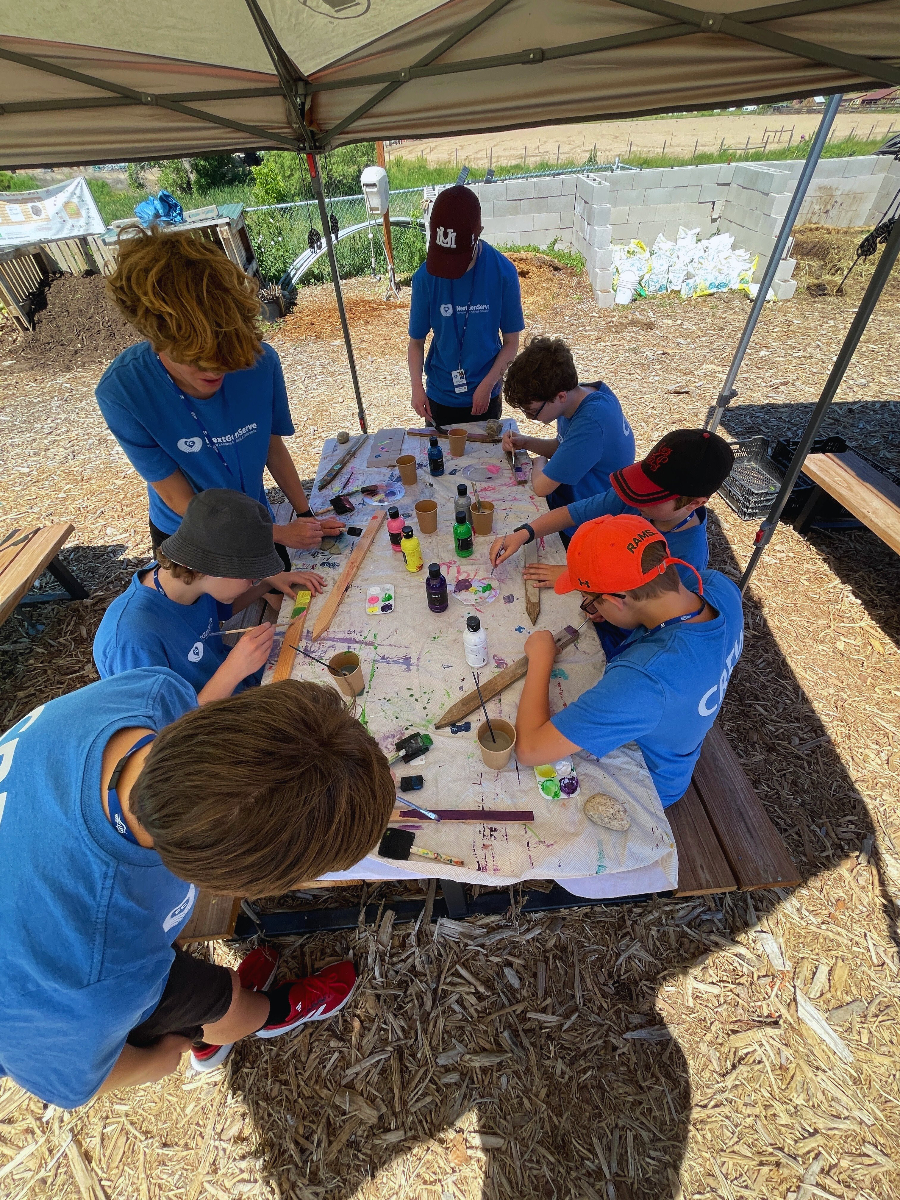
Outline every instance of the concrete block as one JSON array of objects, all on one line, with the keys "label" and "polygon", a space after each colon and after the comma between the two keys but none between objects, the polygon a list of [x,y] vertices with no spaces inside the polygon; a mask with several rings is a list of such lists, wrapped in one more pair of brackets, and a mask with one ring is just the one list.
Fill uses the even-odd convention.
[{"label": "concrete block", "polygon": [[605,250],[611,245],[611,225],[593,226],[587,241],[596,249]]},{"label": "concrete block", "polygon": [[499,199],[506,200],[506,184],[503,182],[493,182],[488,184],[482,184],[477,186],[476,191],[482,203],[487,202],[492,202]]},{"label": "concrete block", "polygon": [[797,281],[792,279],[786,280],[780,280],[776,278],[772,283],[772,288],[778,300],[790,300],[794,295],[797,288]]},{"label": "concrete block", "polygon": [[783,219],[787,212],[790,205],[791,197],[788,193],[778,195],[770,196],[770,203],[766,207],[766,213],[774,219]]},{"label": "concrete block", "polygon": [[611,233],[611,244],[616,245],[626,245],[633,239],[638,236],[638,224],[630,222],[616,227],[610,227]]},{"label": "concrete block", "polygon": [[723,164],[718,167],[718,182],[721,184],[729,184],[733,181],[735,169],[735,164]]},{"label": "concrete block", "polygon": [[686,187],[677,189],[679,193],[677,199],[679,203],[694,204],[699,203],[700,193],[700,183],[692,183]]},{"label": "concrete block", "polygon": [[520,213],[518,216],[510,218],[511,228],[514,232],[529,233],[534,229],[535,216],[528,214]]},{"label": "concrete block", "polygon": [[570,179],[573,184],[572,191],[584,202],[587,198],[590,184],[586,177],[582,175],[570,176],[563,177],[564,191],[566,191],[565,185]]},{"label": "concrete block", "polygon": [[582,235],[577,232],[574,232],[572,238],[572,244],[575,250],[585,256],[587,245]]},{"label": "concrete block", "polygon": [[631,216],[631,220],[641,224],[657,220],[664,206],[645,203],[630,210]]},{"label": "concrete block", "polygon": [[562,195],[562,177],[548,177],[534,180],[534,198],[547,197],[557,197]]},{"label": "concrete block", "polygon": [[614,293],[610,291],[605,292],[595,293],[595,297],[600,308],[612,308],[614,305]]},{"label": "concrete block", "polygon": [[481,202],[481,213],[483,221],[489,221],[493,216],[493,202]]},{"label": "concrete block", "polygon": [[610,224],[615,225],[627,223],[630,209],[627,207],[612,207],[610,214]]},{"label": "concrete block", "polygon": [[796,260],[792,258],[785,258],[780,261],[776,270],[775,279],[782,281],[786,281],[791,279],[796,265]]},{"label": "concrete block", "polygon": [[709,202],[713,203],[720,199],[724,190],[719,188],[715,182],[701,184],[699,188],[698,202],[703,203]]},{"label": "concrete block", "polygon": [[547,197],[526,199],[520,202],[520,211],[524,214],[528,214],[533,215],[547,211]]},{"label": "concrete block", "polygon": [[513,216],[519,213],[520,209],[520,204],[506,199],[498,199],[493,202],[492,210],[492,214],[495,219],[502,219]]},{"label": "concrete block", "polygon": [[700,186],[717,183],[718,178],[719,166],[716,164],[706,164],[693,168],[694,174],[694,178],[692,182],[697,182]]},{"label": "concrete block", "polygon": [[611,270],[594,269],[591,273],[591,282],[594,293],[611,291],[612,285],[613,274]]},{"label": "concrete block", "polygon": [[508,200],[521,200],[534,198],[534,181],[530,179],[513,179],[506,182]]},{"label": "concrete block", "polygon": [[611,270],[613,263],[613,255],[611,249],[595,249],[593,256],[592,265],[596,268],[606,270]]},{"label": "concrete block", "polygon": [[645,203],[652,205],[668,204],[672,202],[672,189],[663,187],[648,188],[645,194]]},{"label": "concrete block", "polygon": [[841,159],[828,159],[822,158],[816,166],[814,174],[814,178],[819,179],[833,179],[842,177],[844,174],[844,168],[845,160]]},{"label": "concrete block", "polygon": [[573,212],[572,198],[561,194],[554,196],[547,197],[547,211],[556,212],[560,213],[566,219],[566,223],[572,222]]},{"label": "concrete block", "polygon": [[648,169],[640,171],[640,184],[635,186],[641,186],[646,189],[663,187],[664,170],[660,169]]},{"label": "concrete block", "polygon": [[592,208],[589,219],[592,225],[609,225],[611,218],[611,206],[607,204],[594,204]]},{"label": "concrete block", "polygon": [[[894,160],[886,156],[866,156],[864,161],[872,163],[872,175],[883,175],[891,172],[896,173],[896,165]],[[862,156],[858,159],[854,159],[846,160],[849,162],[858,162],[863,161]]]},{"label": "concrete block", "polygon": [[559,230],[553,229],[536,229],[529,235],[522,235],[528,237],[528,244],[532,244],[544,248],[557,239]]},{"label": "concrete block", "polygon": [[543,212],[541,213],[535,213],[530,219],[534,230],[548,229],[557,230],[560,228],[560,213]]}]

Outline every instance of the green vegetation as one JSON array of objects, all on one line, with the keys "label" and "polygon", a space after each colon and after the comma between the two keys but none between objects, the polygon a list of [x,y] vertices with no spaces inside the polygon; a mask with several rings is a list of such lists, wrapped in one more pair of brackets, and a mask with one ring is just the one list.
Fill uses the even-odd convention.
[{"label": "green vegetation", "polygon": [[20,174],[14,174],[4,171],[0,171],[0,192],[17,192],[34,190],[39,187],[38,181],[32,176]]}]

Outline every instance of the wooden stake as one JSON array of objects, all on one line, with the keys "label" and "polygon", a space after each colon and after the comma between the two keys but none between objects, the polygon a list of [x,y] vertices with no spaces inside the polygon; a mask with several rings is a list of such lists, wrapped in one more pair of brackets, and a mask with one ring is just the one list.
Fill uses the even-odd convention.
[{"label": "wooden stake", "polygon": [[[525,605],[527,614],[534,627],[541,612],[541,592],[534,582],[525,578]],[[524,564],[527,566],[538,563],[538,554],[537,543],[534,541],[524,547]]]},{"label": "wooden stake", "polygon": [[[481,684],[481,693],[485,700],[492,699],[512,684],[525,676],[528,666],[527,656],[522,657]],[[472,691],[460,699],[435,721],[435,729],[440,729],[458,723],[481,705],[477,691]],[[571,626],[567,626],[553,637],[559,652],[576,642],[580,632]]]},{"label": "wooden stake", "polygon": [[302,635],[311,601],[311,593],[307,591],[299,591],[295,599],[291,620],[285,629],[284,637],[270,682],[278,682],[291,677],[297,651],[296,646]]},{"label": "wooden stake", "polygon": [[358,541],[340,577],[335,584],[326,599],[317,618],[312,631],[311,640],[316,641],[327,631],[339,607],[344,595],[351,585],[386,515],[386,510],[382,509],[371,517],[368,525]]},{"label": "wooden stake", "polygon": [[324,490],[340,473],[347,464],[368,440],[368,434],[363,434],[325,473],[317,486],[318,491]]}]

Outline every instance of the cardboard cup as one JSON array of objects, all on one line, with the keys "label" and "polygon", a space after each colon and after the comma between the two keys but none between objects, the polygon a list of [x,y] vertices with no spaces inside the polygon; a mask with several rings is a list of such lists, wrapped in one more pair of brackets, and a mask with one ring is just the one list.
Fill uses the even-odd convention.
[{"label": "cardboard cup", "polygon": [[432,534],[436,532],[437,528],[437,502],[433,500],[423,500],[415,503],[415,511],[419,529],[422,534]]},{"label": "cardboard cup", "polygon": [[462,428],[453,428],[448,431],[450,451],[451,455],[455,457],[459,457],[464,456],[467,436],[467,431]]},{"label": "cardboard cup", "polygon": [[364,691],[364,680],[359,657],[356,653],[347,651],[334,656],[327,662],[328,669],[338,687],[348,698],[353,699]]},{"label": "cardboard cup", "polygon": [[494,514],[494,503],[481,501],[471,506],[471,520],[474,533],[482,536],[491,534]]},{"label": "cardboard cup", "polygon": [[512,755],[516,739],[516,732],[514,726],[505,720],[497,718],[490,721],[496,735],[502,734],[509,738],[509,745],[501,750],[495,749],[490,730],[486,721],[479,726],[477,736],[484,764],[490,768],[500,770],[507,766]]},{"label": "cardboard cup", "polygon": [[411,486],[417,484],[417,465],[415,455],[402,455],[397,458],[397,464],[400,474],[401,482],[406,486]]}]

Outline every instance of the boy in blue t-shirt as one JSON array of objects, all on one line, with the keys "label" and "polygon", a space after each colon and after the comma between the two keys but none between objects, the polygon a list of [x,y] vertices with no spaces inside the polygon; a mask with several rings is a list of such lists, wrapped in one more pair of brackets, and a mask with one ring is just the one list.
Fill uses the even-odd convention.
[{"label": "boy in blue t-shirt", "polygon": [[96,633],[93,649],[95,663],[102,679],[142,666],[169,666],[193,687],[202,705],[258,684],[272,647],[275,626],[265,623],[245,633],[233,648],[224,645],[218,626],[274,587],[288,596],[301,587],[317,595],[325,580],[315,572],[284,571],[273,542],[271,516],[263,505],[242,493],[223,489],[209,489],[194,496],[177,531],[159,545],[156,564],[137,572],[127,590],[109,606]]},{"label": "boy in blue t-shirt", "polygon": [[0,1072],[48,1103],[73,1109],[97,1094],[161,1078],[177,1069],[181,1055],[191,1050],[195,1070],[211,1069],[241,1036],[275,1037],[308,1021],[325,1019],[347,1003],[356,980],[352,963],[345,961],[266,990],[278,961],[272,952],[254,950],[236,973],[172,948],[192,913],[198,889],[234,896],[276,896],[331,870],[349,868],[379,843],[394,804],[395,786],[384,755],[332,686],[287,680],[198,709],[194,691],[183,679],[165,668],[144,668],[106,679],[40,706],[0,737]]},{"label": "boy in blue t-shirt", "polygon": [[[504,399],[531,419],[547,424],[557,421],[557,436],[552,439],[537,438],[506,430],[502,444],[505,451],[524,449],[539,455],[532,465],[531,486],[536,495],[546,497],[551,510],[607,492],[611,474],[634,463],[635,437],[615,395],[604,382],[580,384],[571,351],[563,340],[535,336],[510,366],[504,384]],[[563,530],[567,538],[575,531],[573,524]]]},{"label": "boy in blue t-shirt", "polygon": [[[499,417],[501,381],[505,370],[516,354],[524,324],[518,275],[512,262],[479,238],[482,230],[480,201],[472,189],[457,185],[439,192],[428,217],[430,234],[427,259],[413,275],[409,327],[408,361],[414,410],[437,428]],[[430,331],[434,334],[426,360],[424,344]]]},{"label": "boy in blue t-shirt", "polygon": [[549,703],[549,685],[556,649],[552,634],[545,630],[532,633],[524,645],[530,663],[516,718],[516,758],[525,766],[555,761],[584,749],[599,758],[634,740],[640,748],[664,808],[680,799],[687,790],[704,739],[722,705],[729,678],[744,646],[741,593],[735,584],[717,571],[697,573],[692,589],[684,587],[664,537],[639,516],[602,516],[579,527],[567,551],[567,570],[554,585],[557,592],[583,591],[582,610],[633,632],[597,684],[551,718]]}]

